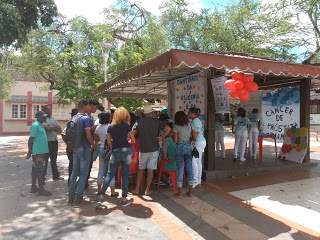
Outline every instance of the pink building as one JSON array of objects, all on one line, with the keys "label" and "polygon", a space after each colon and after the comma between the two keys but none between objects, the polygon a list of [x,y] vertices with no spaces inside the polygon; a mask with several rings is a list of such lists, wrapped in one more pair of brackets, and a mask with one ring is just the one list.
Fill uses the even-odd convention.
[{"label": "pink building", "polygon": [[72,103],[58,105],[58,98],[54,96],[59,92],[56,90],[50,91],[44,89],[49,89],[49,82],[39,82],[22,79],[16,79],[16,84],[11,90],[9,99],[0,102],[0,135],[25,135],[29,134],[30,126],[35,120],[35,113],[40,110],[46,105],[50,105],[52,108],[52,115],[59,123],[63,129],[70,117],[71,109],[76,106]]}]

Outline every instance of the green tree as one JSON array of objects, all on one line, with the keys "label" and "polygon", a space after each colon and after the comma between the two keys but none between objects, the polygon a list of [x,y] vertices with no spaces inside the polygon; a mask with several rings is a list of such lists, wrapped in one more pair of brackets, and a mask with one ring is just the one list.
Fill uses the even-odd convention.
[{"label": "green tree", "polygon": [[286,60],[295,61],[297,56],[289,51],[299,43],[293,39],[289,38],[297,29],[297,25],[290,23],[290,16],[285,16],[276,14],[270,11],[269,7],[253,0],[241,0],[236,3],[231,3],[226,6],[213,5],[214,9],[203,9],[200,14],[188,9],[188,3],[184,0],[174,0],[172,1],[166,1],[162,7],[162,25],[165,26],[167,35],[175,48],[209,52],[214,51],[227,51],[244,52],[259,55],[273,57]]},{"label": "green tree", "polygon": [[[104,72],[102,54],[102,50],[99,44],[103,42],[108,42],[113,44],[108,61],[108,78],[112,78],[125,70],[141,63],[163,52],[169,48],[168,41],[162,30],[163,29],[155,17],[145,11],[137,5],[130,5],[128,1],[119,1],[116,5],[106,9],[107,23],[93,25],[89,23],[83,18],[76,18],[68,22],[61,19],[48,28],[43,27],[30,32],[28,41],[21,50],[22,54],[21,63],[29,77],[33,79],[46,80],[51,83],[51,89],[55,89],[59,90],[59,94],[60,102],[73,101],[81,97],[87,98],[91,96],[91,91],[104,82]],[[131,105],[134,109],[141,107],[146,102],[142,99],[133,99],[108,99],[117,106],[127,106]],[[144,17],[138,21],[136,17],[140,15]]]},{"label": "green tree", "polygon": [[271,7],[275,11],[280,11],[286,16],[290,18],[292,22],[297,22],[300,27],[295,36],[301,44],[299,45],[306,49],[302,54],[302,56],[305,60],[302,62],[305,64],[319,64],[320,62],[319,56],[320,50],[320,2],[316,0],[281,0]]},{"label": "green tree", "polygon": [[19,74],[21,72],[18,67],[17,61],[17,57],[14,55],[12,51],[6,50],[2,50],[0,53],[0,100],[5,100],[9,98],[9,93],[11,88],[14,87],[15,82],[14,79],[16,77],[20,77]]},{"label": "green tree", "polygon": [[25,42],[27,38],[27,34],[30,30],[38,27],[38,22],[41,22],[42,26],[48,26],[52,24],[53,20],[57,15],[57,8],[53,0],[39,0],[35,1],[17,0],[8,0],[0,2],[0,47],[9,46],[16,41],[16,46],[21,46],[21,44]]}]

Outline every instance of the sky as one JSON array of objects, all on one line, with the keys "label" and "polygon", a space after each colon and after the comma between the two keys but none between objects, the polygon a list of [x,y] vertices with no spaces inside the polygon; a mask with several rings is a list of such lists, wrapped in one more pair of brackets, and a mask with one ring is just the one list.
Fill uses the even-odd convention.
[{"label": "sky", "polygon": [[[113,4],[114,0],[89,0],[91,1],[85,0],[54,0],[58,8],[58,11],[70,19],[76,16],[82,16],[86,18],[90,23],[102,23],[104,18],[103,9],[108,7]],[[158,8],[161,3],[163,3],[163,0],[132,0],[131,3],[135,2],[140,3],[140,5],[148,11],[155,15],[160,15],[160,12]],[[222,0],[188,0],[190,3],[190,8],[194,10],[199,12],[203,8],[210,8],[213,2],[221,4],[224,4],[228,1]]]}]

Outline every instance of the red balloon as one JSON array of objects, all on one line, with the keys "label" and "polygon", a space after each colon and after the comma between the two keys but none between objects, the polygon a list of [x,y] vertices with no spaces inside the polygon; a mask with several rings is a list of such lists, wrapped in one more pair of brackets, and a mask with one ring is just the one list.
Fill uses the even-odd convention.
[{"label": "red balloon", "polygon": [[236,80],[234,84],[235,88],[240,89],[244,87],[245,83],[243,81],[239,80],[237,82]]},{"label": "red balloon", "polygon": [[230,97],[233,98],[237,98],[238,96],[238,90],[235,88],[231,90],[230,93]]},{"label": "red balloon", "polygon": [[252,76],[246,76],[246,74],[243,78],[243,81],[246,82],[253,82],[254,77]]},{"label": "red balloon", "polygon": [[257,91],[259,87],[258,86],[255,82],[248,82],[245,84],[245,88],[250,92],[254,92]]},{"label": "red balloon", "polygon": [[227,80],[224,85],[225,85],[226,88],[230,89],[235,88],[235,84],[234,86],[235,80]]},{"label": "red balloon", "polygon": [[231,74],[232,78],[232,79],[237,80],[243,80],[244,74],[245,73],[239,72],[234,72]]},{"label": "red balloon", "polygon": [[248,95],[241,98],[239,99],[243,102],[248,102],[250,99],[250,95],[248,92]]},{"label": "red balloon", "polygon": [[248,95],[250,96],[249,91],[245,88],[241,88],[243,89],[238,90],[238,97],[241,99],[245,99],[249,96]]}]

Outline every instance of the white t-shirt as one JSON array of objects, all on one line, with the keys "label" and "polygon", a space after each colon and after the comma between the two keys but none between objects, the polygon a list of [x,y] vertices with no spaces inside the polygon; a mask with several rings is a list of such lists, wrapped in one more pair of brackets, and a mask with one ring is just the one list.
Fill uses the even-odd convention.
[{"label": "white t-shirt", "polygon": [[95,135],[96,134],[98,135],[100,139],[99,143],[100,147],[104,147],[105,141],[107,137],[108,128],[109,124],[102,124],[98,126],[97,127],[95,131]]},{"label": "white t-shirt", "polygon": [[94,123],[94,125],[98,125],[99,127],[100,123],[100,119],[98,118]]}]

